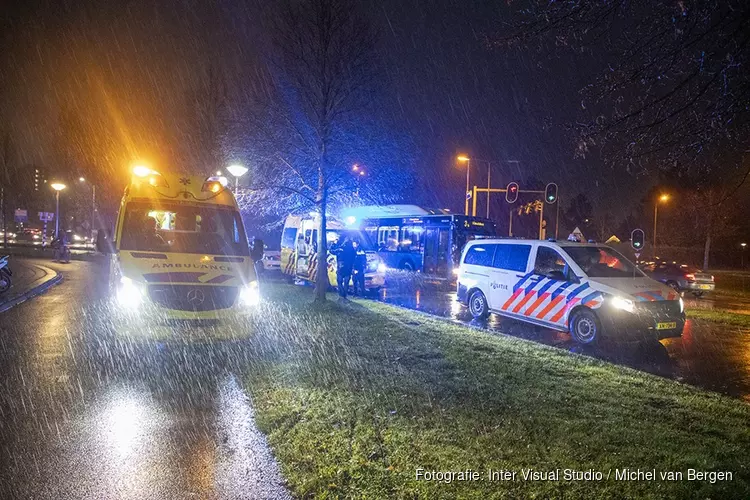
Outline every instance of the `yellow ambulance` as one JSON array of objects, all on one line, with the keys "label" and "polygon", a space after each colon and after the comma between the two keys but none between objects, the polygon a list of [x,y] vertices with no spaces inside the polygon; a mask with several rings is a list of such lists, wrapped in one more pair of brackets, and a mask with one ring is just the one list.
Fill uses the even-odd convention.
[{"label": "yellow ambulance", "polygon": [[226,187],[225,177],[203,177],[161,172],[142,166],[135,168],[120,205],[113,238],[105,235],[97,240],[97,249],[110,255],[110,293],[118,310],[140,317],[155,316],[170,319],[218,319],[232,311],[244,311],[259,303],[260,293],[240,213],[234,196]]}]

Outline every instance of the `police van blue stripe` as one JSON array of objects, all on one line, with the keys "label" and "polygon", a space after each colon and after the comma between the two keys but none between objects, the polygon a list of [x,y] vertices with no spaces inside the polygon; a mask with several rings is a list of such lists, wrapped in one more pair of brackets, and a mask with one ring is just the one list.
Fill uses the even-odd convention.
[{"label": "police van blue stripe", "polygon": [[591,300],[601,297],[601,292],[595,291],[585,296],[582,300],[581,298],[581,303],[584,304]]},{"label": "police van blue stripe", "polygon": [[513,290],[514,292],[521,288],[527,279],[533,275],[533,271],[525,275],[514,285]]},{"label": "police van blue stripe", "polygon": [[551,287],[557,283],[557,281],[549,280],[549,282],[545,284],[542,288],[538,290],[538,295],[541,295],[551,288]]},{"label": "police van blue stripe", "polygon": [[574,283],[572,282],[563,282],[558,288],[553,291],[551,295],[551,299],[553,300],[559,295],[566,289]]},{"label": "police van blue stripe", "polygon": [[567,299],[566,303],[569,302],[575,298],[579,293],[589,288],[589,284],[588,283],[584,283],[572,291],[567,297]]}]

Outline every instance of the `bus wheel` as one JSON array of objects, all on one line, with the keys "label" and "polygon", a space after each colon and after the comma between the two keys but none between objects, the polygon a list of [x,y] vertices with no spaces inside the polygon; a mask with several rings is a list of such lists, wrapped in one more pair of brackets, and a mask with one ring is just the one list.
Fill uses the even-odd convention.
[{"label": "bus wheel", "polygon": [[474,319],[486,319],[489,314],[489,310],[486,298],[484,294],[479,290],[475,290],[471,295],[468,302],[469,310],[472,315]]},{"label": "bus wheel", "polygon": [[594,312],[587,308],[582,308],[577,310],[573,313],[569,322],[569,328],[570,334],[574,341],[580,344],[589,345],[596,343],[601,335],[602,328],[597,316]]}]

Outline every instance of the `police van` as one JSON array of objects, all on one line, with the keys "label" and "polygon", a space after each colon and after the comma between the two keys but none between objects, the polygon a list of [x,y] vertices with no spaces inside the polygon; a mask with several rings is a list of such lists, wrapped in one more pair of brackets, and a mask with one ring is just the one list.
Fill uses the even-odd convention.
[{"label": "police van", "polygon": [[321,266],[318,260],[318,237],[319,219],[316,213],[308,216],[301,216],[289,215],[286,220],[282,234],[280,259],[282,273],[298,281],[312,283],[316,282],[317,274],[321,268],[326,270],[330,286],[335,287],[337,283],[337,273],[336,256],[329,252],[331,248],[342,236],[347,236],[358,241],[361,245],[360,251],[364,251],[366,255],[365,287],[368,292],[376,292],[384,285],[386,266],[373,247],[366,233],[355,229],[348,228],[341,222],[331,217],[327,217],[326,234],[326,240],[328,247],[327,261],[325,266]]},{"label": "police van", "polygon": [[569,333],[579,344],[591,344],[603,337],[619,339],[635,339],[677,337],[681,336],[685,321],[684,304],[679,294],[669,287],[649,278],[624,256],[608,246],[584,243],[503,239],[470,240],[462,254],[457,284],[459,301],[466,305],[474,318],[485,318],[491,313]]},{"label": "police van", "polygon": [[238,206],[223,177],[205,177],[166,173],[140,166],[133,169],[133,175],[122,199],[113,236],[102,232],[97,242],[98,250],[110,256],[109,283],[110,294],[118,310],[133,318],[153,317],[186,320],[220,319],[230,310],[242,312],[256,305],[260,298],[258,284]]}]

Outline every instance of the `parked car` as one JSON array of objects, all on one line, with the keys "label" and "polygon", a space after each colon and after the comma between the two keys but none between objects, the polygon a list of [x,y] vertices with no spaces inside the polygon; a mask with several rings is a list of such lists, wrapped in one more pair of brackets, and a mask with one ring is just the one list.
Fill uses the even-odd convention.
[{"label": "parked car", "polygon": [[669,286],[679,292],[690,292],[698,298],[706,293],[714,291],[715,287],[714,276],[708,273],[704,273],[700,269],[691,266],[665,262],[658,262],[656,263],[651,263],[642,267],[643,271],[652,278]]},{"label": "parked car", "polygon": [[263,263],[264,271],[269,272],[280,272],[281,258],[281,252],[277,250],[265,250],[264,252]]}]

